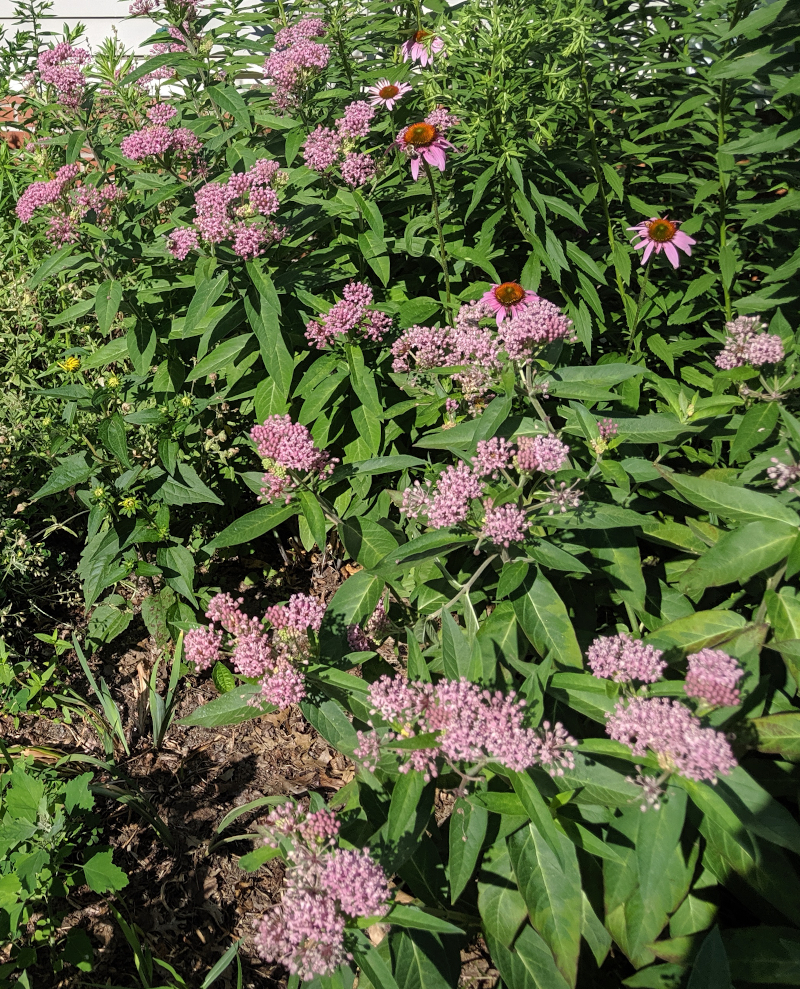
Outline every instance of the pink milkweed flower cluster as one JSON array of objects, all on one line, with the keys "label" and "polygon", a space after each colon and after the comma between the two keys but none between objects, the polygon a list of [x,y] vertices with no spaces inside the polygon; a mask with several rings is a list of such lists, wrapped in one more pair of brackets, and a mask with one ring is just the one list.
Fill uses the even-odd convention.
[{"label": "pink milkweed flower cluster", "polygon": [[634,245],[635,250],[645,249],[641,260],[643,265],[647,263],[653,253],[657,255],[663,252],[669,261],[676,270],[679,266],[680,262],[678,250],[684,251],[687,255],[692,256],[692,246],[696,244],[696,240],[679,230],[679,222],[670,220],[666,218],[652,218],[627,229],[636,233],[641,239],[639,243]]},{"label": "pink milkweed flower cluster", "polygon": [[390,891],[385,872],[366,850],[343,850],[337,847],[339,823],[328,808],[305,815],[295,804],[284,804],[271,812],[264,824],[269,831],[264,844],[282,849],[286,863],[283,895],[280,903],[272,907],[257,925],[255,948],[261,958],[281,964],[304,981],[331,974],[352,957],[346,943],[348,922],[352,919],[383,916],[388,910]]},{"label": "pink milkweed flower cluster", "polygon": [[347,633],[347,639],[350,649],[354,651],[373,651],[376,647],[375,640],[385,638],[389,631],[391,624],[383,603],[379,602],[374,612],[362,627],[357,624],[349,626]]},{"label": "pink milkweed flower cluster", "polygon": [[[393,360],[392,369],[398,373],[431,370],[438,367],[466,365],[466,369],[453,374],[454,383],[460,386],[469,404],[473,404],[489,393],[496,374],[507,362],[504,358],[522,362],[529,360],[545,345],[559,339],[570,341],[573,337],[572,321],[556,306],[547,300],[535,296],[529,300],[521,299],[515,311],[501,317],[495,307],[483,298],[462,305],[457,314],[455,327],[429,328],[415,325],[404,331],[392,347]],[[497,326],[495,333],[484,324],[490,321]]]},{"label": "pink milkweed flower cluster", "polygon": [[[169,35],[175,40],[171,43],[157,43],[153,45],[151,51],[153,55],[172,53],[181,53],[187,51],[186,40],[185,36],[178,27],[174,25],[170,25],[168,29]],[[188,33],[189,29],[189,25],[185,23],[184,30]]]},{"label": "pink milkweed flower cluster", "polygon": [[100,187],[84,184],[74,186],[81,170],[77,164],[61,166],[54,178],[48,181],[32,183],[23,193],[16,206],[17,217],[24,223],[30,222],[36,210],[53,206],[57,212],[50,219],[46,235],[54,246],[59,247],[78,240],[81,221],[91,212],[94,224],[106,230],[113,218],[113,206],[127,196],[125,191],[110,183]]},{"label": "pink milkweed flower cluster", "polygon": [[[410,518],[424,520],[431,528],[438,529],[460,525],[469,521],[474,499],[483,499],[481,505],[483,520],[478,529],[479,536],[506,548],[511,544],[523,541],[531,526],[525,511],[516,504],[506,503],[497,507],[491,497],[484,497],[486,490],[485,478],[496,480],[514,466],[519,472],[521,483],[533,472],[556,472],[567,462],[569,447],[554,436],[518,437],[518,446],[499,436],[477,443],[477,451],[470,464],[464,463],[447,467],[433,483],[416,481],[402,493],[401,511]],[[565,512],[568,501],[576,508],[580,498],[570,487],[568,496],[560,499],[559,506]],[[540,505],[546,505],[554,501],[551,491]]]},{"label": "pink milkweed flower cluster", "polygon": [[615,713],[608,718],[606,733],[613,739],[630,747],[634,755],[644,755],[649,748],[656,755],[661,768],[693,780],[716,783],[718,775],[728,775],[737,764],[727,737],[713,728],[701,726],[700,720],[681,702],[661,697],[650,698],[635,696],[616,705]]},{"label": "pink milkweed flower cluster", "polygon": [[769,363],[777,363],[784,358],[784,348],[780,336],[765,333],[766,326],[759,317],[741,316],[724,324],[727,336],[723,349],[715,359],[716,366],[725,370],[736,368],[749,364],[756,367]]},{"label": "pink milkweed flower cluster", "polygon": [[165,125],[176,116],[177,112],[175,107],[165,103],[157,102],[147,111],[146,115],[153,125]]},{"label": "pink milkweed flower cluster", "polygon": [[376,172],[377,166],[371,155],[355,150],[357,141],[368,136],[375,111],[367,101],[356,101],[346,106],[342,116],[335,121],[333,128],[319,126],[308,135],[302,147],[306,166],[313,171],[324,172],[338,163],[344,182],[351,187],[362,187]]},{"label": "pink milkweed flower cluster", "polygon": [[405,128],[398,134],[393,143],[396,148],[410,159],[411,174],[414,181],[418,180],[421,163],[434,167],[443,172],[446,167],[446,151],[454,146],[445,136],[449,129],[458,125],[459,121],[442,108],[438,108],[423,121],[413,123]]},{"label": "pink milkweed flower cluster", "polygon": [[293,25],[282,29],[276,33],[273,50],[264,63],[262,75],[272,83],[273,89],[272,100],[278,109],[286,111],[299,105],[303,94],[312,79],[327,67],[330,57],[330,47],[312,40],[326,35],[326,25],[321,19],[304,17]]},{"label": "pink milkweed flower cluster", "polygon": [[740,701],[740,693],[738,683],[744,672],[735,659],[721,650],[706,648],[687,657],[688,669],[684,686],[687,696],[711,706],[737,706]]},{"label": "pink milkweed flower cluster", "polygon": [[403,97],[413,90],[408,83],[391,83],[387,78],[378,80],[375,86],[367,87],[366,91],[370,96],[370,104],[377,107],[381,106],[390,111],[394,109],[395,104]]},{"label": "pink milkweed flower cluster", "polygon": [[597,637],[587,651],[588,663],[595,677],[612,679],[617,682],[630,682],[635,680],[645,683],[653,683],[660,679],[667,664],[662,658],[663,652],[648,644],[623,633],[610,637]]},{"label": "pink milkweed flower cluster", "polygon": [[160,165],[175,164],[183,166],[196,166],[198,156],[202,149],[202,145],[194,133],[186,127],[171,128],[164,124],[151,124],[130,134],[122,140],[120,147],[123,154],[130,160],[141,162],[153,159]]},{"label": "pink milkweed flower cluster", "polygon": [[279,209],[280,203],[276,190],[280,179],[278,162],[261,158],[247,171],[233,174],[226,182],[210,182],[195,192],[195,228],[182,228],[171,233],[167,239],[168,250],[181,261],[201,240],[211,245],[229,241],[232,250],[240,257],[248,260],[263,254],[267,247],[281,240],[288,231],[270,219]]},{"label": "pink milkweed flower cluster", "polygon": [[326,452],[317,449],[307,427],[299,423],[292,423],[290,415],[273,415],[253,428],[250,434],[265,467],[265,472],[262,478],[261,500],[269,503],[282,499],[288,503],[297,487],[297,480],[290,472],[306,475],[306,480],[323,478],[329,475],[338,461]]},{"label": "pink milkweed flower cluster", "polygon": [[[211,625],[187,631],[184,641],[184,651],[187,662],[193,662],[198,670],[208,669],[229,653],[235,670],[239,675],[259,679],[261,683],[261,693],[256,703],[267,702],[282,709],[300,701],[306,696],[304,677],[298,667],[306,664],[311,650],[309,632],[319,632],[325,608],[312,597],[302,594],[293,595],[287,604],[267,608],[263,620],[246,615],[242,610],[243,598],[236,600],[223,592],[211,598],[206,615]],[[264,621],[269,623],[270,629],[265,628]]]},{"label": "pink milkweed flower cluster", "polygon": [[441,54],[444,49],[444,43],[442,39],[425,30],[419,29],[401,46],[403,61],[417,63],[424,67],[434,62],[434,55]]},{"label": "pink milkweed flower cluster", "polygon": [[766,469],[768,477],[774,482],[773,487],[777,490],[781,490],[792,484],[800,479],[800,464],[793,462],[788,464],[784,463],[774,456],[771,460],[772,466]]},{"label": "pink milkweed flower cluster", "polygon": [[57,102],[67,108],[76,110],[82,101],[87,81],[83,68],[90,60],[90,54],[86,49],[74,47],[66,42],[61,42],[54,47],[43,52],[38,57],[37,65],[40,80],[43,84],[53,86],[56,91]]},{"label": "pink milkweed flower cluster", "polygon": [[342,300],[338,302],[325,314],[318,319],[308,322],[306,326],[306,337],[310,344],[320,349],[332,343],[339,338],[344,338],[353,334],[374,342],[380,342],[393,323],[391,317],[379,311],[370,309],[373,303],[373,294],[370,287],[360,282],[353,282],[344,287]]},{"label": "pink milkweed flower cluster", "polygon": [[426,780],[437,778],[441,761],[451,766],[466,766],[472,776],[491,761],[515,771],[524,771],[533,766],[542,766],[554,777],[575,766],[572,749],[577,743],[560,724],[543,723],[540,729],[524,727],[524,701],[513,692],[490,691],[466,680],[442,680],[435,684],[384,675],[369,687],[370,714],[378,715],[390,730],[378,736],[377,732],[360,733],[355,755],[366,769],[374,770],[383,747],[391,748],[393,743],[421,735],[436,734],[435,744],[427,748],[398,750],[404,760],[399,767],[401,772],[420,771]]}]

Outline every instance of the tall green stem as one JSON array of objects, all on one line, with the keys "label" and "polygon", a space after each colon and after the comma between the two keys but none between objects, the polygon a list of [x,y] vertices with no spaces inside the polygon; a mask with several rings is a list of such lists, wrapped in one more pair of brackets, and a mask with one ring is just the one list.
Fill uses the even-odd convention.
[{"label": "tall green stem", "polygon": [[[727,140],[726,118],[729,107],[729,92],[728,79],[722,78],[720,86],[717,127],[718,131],[718,145],[716,157],[719,183],[719,211],[718,218],[720,255],[724,252],[727,246],[727,180],[725,171],[722,166],[722,154],[721,149]],[[732,319],[732,309],[730,289],[721,271],[723,287],[725,313],[727,321]],[[731,29],[735,26],[740,17],[741,4],[742,0],[737,0],[731,20]],[[723,59],[729,50],[732,38],[728,38],[725,42],[722,49]]]},{"label": "tall green stem", "polygon": [[448,315],[448,320],[452,323],[451,287],[445,242],[439,209],[438,197],[430,165],[423,158],[422,165],[430,185],[434,222],[438,235],[440,254],[440,261],[444,276],[446,296],[446,308]]},{"label": "tall green stem", "polygon": [[[649,283],[649,277],[653,259],[652,254],[647,263],[641,283],[636,309],[630,332],[628,346],[626,352],[626,358],[629,356],[635,340],[636,331],[638,327],[642,309],[646,295],[646,290]],[[640,352],[637,346],[637,354]]]},{"label": "tall green stem", "polygon": [[598,192],[606,225],[607,237],[611,253],[611,259],[614,266],[616,284],[622,304],[623,317],[627,312],[626,301],[627,295],[624,283],[614,258],[614,253],[616,244],[613,224],[610,213],[605,183],[596,136],[596,121],[591,109],[591,99],[585,59],[582,54],[580,66],[581,81],[584,99],[586,122],[589,133],[592,162],[593,169],[598,187]]}]

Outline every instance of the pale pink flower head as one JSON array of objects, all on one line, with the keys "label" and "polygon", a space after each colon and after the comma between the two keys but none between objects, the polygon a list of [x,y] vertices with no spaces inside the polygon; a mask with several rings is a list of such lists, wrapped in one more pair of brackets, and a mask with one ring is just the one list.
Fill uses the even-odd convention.
[{"label": "pale pink flower head", "polygon": [[627,228],[642,238],[640,242],[634,246],[635,250],[643,249],[642,264],[646,264],[653,252],[657,254],[664,252],[667,258],[674,268],[679,268],[678,248],[691,257],[693,244],[697,241],[678,229],[678,221],[673,221],[666,218],[652,218],[633,227]]},{"label": "pale pink flower head", "polygon": [[366,91],[370,96],[369,102],[373,106],[382,106],[391,111],[394,109],[395,103],[408,93],[412,91],[412,87],[406,83],[392,83],[387,79],[379,79],[375,86],[367,87]]},{"label": "pale pink flower head", "polygon": [[446,166],[446,150],[453,147],[452,143],[446,140],[439,130],[432,124],[426,121],[421,121],[404,128],[395,140],[396,146],[410,157],[411,172],[414,180],[418,179],[421,160],[443,172]]},{"label": "pale pink flower head", "polygon": [[418,30],[402,45],[403,61],[419,62],[424,67],[434,62],[434,55],[441,53],[445,47],[442,39],[425,30]]},{"label": "pale pink flower head", "polygon": [[491,289],[482,296],[480,301],[484,302],[496,316],[496,320],[498,327],[506,317],[513,317],[524,311],[526,307],[538,297],[534,292],[525,289],[516,282],[505,282],[500,284],[493,285]]},{"label": "pale pink flower head", "polygon": [[713,706],[735,706],[739,704],[740,698],[738,683],[744,673],[737,660],[721,650],[705,648],[687,657],[688,669],[684,687],[686,695]]}]

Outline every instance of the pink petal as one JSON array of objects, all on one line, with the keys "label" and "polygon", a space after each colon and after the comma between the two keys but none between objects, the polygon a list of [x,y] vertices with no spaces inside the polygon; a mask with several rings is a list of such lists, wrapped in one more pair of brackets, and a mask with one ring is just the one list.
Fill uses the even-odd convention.
[{"label": "pink petal", "polygon": [[663,245],[664,251],[668,259],[674,268],[678,268],[680,262],[678,252],[675,246],[672,242],[668,242]]},{"label": "pink petal", "polygon": [[410,163],[412,176],[415,182],[418,180],[420,164],[419,162],[419,158],[413,156]]},{"label": "pink petal", "polygon": [[681,231],[677,231],[673,237],[673,242],[676,247],[684,251],[689,255],[691,255],[691,245],[696,244],[696,240]]},{"label": "pink petal", "polygon": [[434,145],[423,150],[423,156],[427,162],[437,168],[442,172],[446,169],[446,157],[444,151],[440,148]]},{"label": "pink petal", "polygon": [[642,259],[642,265],[646,264],[648,260],[654,249],[656,249],[656,253],[658,253],[657,246],[654,241],[648,241]]},{"label": "pink petal", "polygon": [[653,242],[646,239],[641,241],[637,245],[633,245],[635,250],[639,250],[649,244],[652,244]]}]

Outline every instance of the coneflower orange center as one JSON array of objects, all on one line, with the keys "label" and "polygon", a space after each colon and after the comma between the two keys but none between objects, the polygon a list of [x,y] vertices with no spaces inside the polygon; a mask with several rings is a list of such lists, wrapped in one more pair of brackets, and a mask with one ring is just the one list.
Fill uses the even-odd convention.
[{"label": "coneflower orange center", "polygon": [[422,41],[427,37],[428,37],[430,33],[424,30],[418,30],[414,35],[414,41],[418,43]]},{"label": "coneflower orange center", "polygon": [[425,122],[421,122],[412,125],[407,128],[403,134],[403,141],[408,145],[415,147],[425,146],[431,144],[437,136],[436,128],[430,124]]},{"label": "coneflower orange center", "polygon": [[379,97],[382,99],[391,99],[399,94],[399,87],[390,84],[381,88],[378,92]]},{"label": "coneflower orange center", "polygon": [[503,306],[511,306],[516,304],[523,300],[525,296],[525,291],[519,283],[507,282],[497,286],[494,290],[495,297]]},{"label": "coneflower orange center", "polygon": [[648,224],[648,232],[651,239],[659,243],[665,243],[671,241],[677,231],[677,224],[665,218],[661,218],[653,221]]}]

